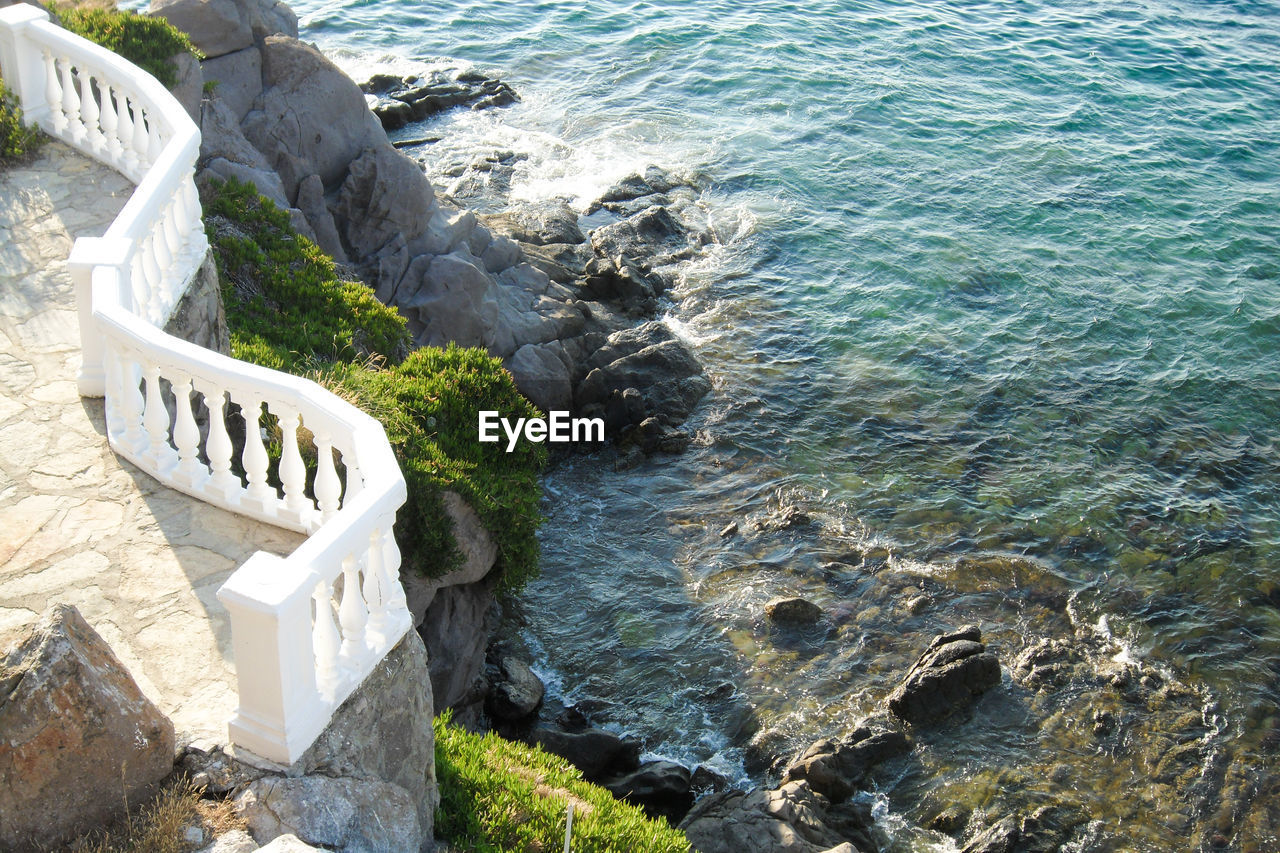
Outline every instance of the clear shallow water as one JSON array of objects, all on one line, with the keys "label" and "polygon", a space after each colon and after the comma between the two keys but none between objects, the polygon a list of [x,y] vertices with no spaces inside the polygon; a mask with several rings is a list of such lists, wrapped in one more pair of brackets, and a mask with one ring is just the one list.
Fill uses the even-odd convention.
[{"label": "clear shallow water", "polygon": [[[874,709],[934,632],[977,621],[1007,665],[1040,636],[1072,640],[1081,660],[1066,685],[1040,694],[1010,681],[961,720],[923,737],[913,761],[879,779],[888,830],[901,850],[947,844],[917,827],[951,802],[996,815],[1052,802],[1080,816],[1073,850],[1280,849],[1280,151],[1280,5],[1248,2],[1072,3],[498,3],[365,3],[295,3],[308,37],[355,69],[471,64],[511,82],[525,99],[510,110],[454,113],[428,128],[444,140],[418,152],[443,187],[448,166],[497,149],[525,154],[511,189],[516,198],[562,195],[585,203],[612,181],[651,162],[711,181],[702,203],[722,243],[684,271],[669,320],[695,344],[716,387],[692,422],[698,438],[690,452],[621,474],[581,459],[549,476],[543,576],[523,598],[524,631],[568,700],[590,700],[602,718],[645,737],[650,749],[760,781],[750,742],[779,750],[847,729]],[[778,592],[802,592],[830,614],[812,637],[771,632],[762,605]],[[806,510],[812,523],[780,531],[751,527],[786,505]],[[1094,734],[1098,711],[1112,713],[1117,729]],[[1126,693],[1126,665],[1148,684]],[[717,531],[736,519],[743,533],[722,540]]]}]

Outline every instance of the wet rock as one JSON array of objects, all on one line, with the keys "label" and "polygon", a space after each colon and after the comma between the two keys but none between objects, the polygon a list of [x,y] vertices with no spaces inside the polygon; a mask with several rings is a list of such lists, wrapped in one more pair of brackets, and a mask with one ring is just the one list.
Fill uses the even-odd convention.
[{"label": "wet rock", "polygon": [[720,530],[719,535],[722,538],[726,538],[737,534],[739,530],[739,523],[735,521],[728,524]]},{"label": "wet rock", "polygon": [[527,203],[516,205],[507,211],[486,217],[486,223],[496,232],[505,234],[521,243],[539,246],[554,245],[573,245],[585,242],[585,237],[579,227],[577,213],[564,201],[547,201],[539,203]]},{"label": "wet rock", "polygon": [[902,684],[891,693],[887,701],[889,709],[900,718],[921,725],[940,721],[956,710],[968,706],[979,695],[1000,683],[1000,665],[995,655],[987,651],[982,643],[979,629],[974,625],[954,633],[936,636],[908,673]]},{"label": "wet rock", "polygon": [[626,257],[642,263],[647,269],[692,257],[696,250],[694,242],[684,227],[669,210],[656,204],[622,220],[597,228],[590,235],[591,246],[598,256],[606,258]]},{"label": "wet rock", "polygon": [[666,290],[666,284],[662,277],[647,271],[639,264],[622,255],[610,257],[596,257],[586,265],[583,287],[586,297],[615,305],[621,310],[636,316],[651,316],[657,311],[658,297]]},{"label": "wet rock", "polygon": [[540,707],[545,693],[545,688],[540,678],[534,673],[526,662],[498,648],[491,649],[486,668],[490,690],[485,706],[488,714],[494,719],[507,722],[514,722],[526,719]]},{"label": "wet rock", "polygon": [[399,77],[387,74],[375,75],[359,87],[363,92],[378,97],[372,109],[387,130],[396,129],[411,120],[420,121],[450,109],[468,105],[475,109],[505,106],[520,100],[518,95],[507,83],[473,72],[452,75],[447,72],[436,72],[426,77]]},{"label": "wet rock", "polygon": [[543,245],[523,244],[522,249],[526,260],[539,268],[553,281],[563,284],[572,283],[584,275],[587,265],[594,256],[587,247],[580,244],[549,243]]},{"label": "wet rock", "polygon": [[1012,816],[1007,816],[976,835],[964,847],[960,853],[1014,853],[1021,836],[1017,820]]},{"label": "wet rock", "polygon": [[588,363],[590,370],[575,391],[575,402],[580,411],[592,404],[604,405],[615,391],[621,394],[628,388],[638,388],[644,400],[644,412],[672,427],[684,421],[697,403],[710,388],[700,365],[686,346],[661,323],[649,322],[635,328],[623,330],[610,335],[606,344],[593,354]]},{"label": "wet rock", "polygon": [[701,853],[823,853],[827,851],[846,853],[858,849],[825,823],[828,802],[801,781],[788,783],[775,790],[756,789],[749,792],[732,790],[710,795],[696,804],[680,825],[693,848]]},{"label": "wet rock", "polygon": [[900,731],[867,726],[861,726],[841,741],[826,739],[817,741],[809,747],[784,771],[783,781],[806,780],[813,790],[834,802],[839,802],[848,798],[859,788],[873,768],[884,761],[909,751],[911,747],[909,739]]},{"label": "wet rock", "polygon": [[765,613],[771,621],[781,624],[811,624],[819,620],[823,614],[822,608],[801,597],[781,597],[770,600],[765,606]]},{"label": "wet rock", "polygon": [[1012,677],[1017,681],[1031,688],[1041,690],[1063,685],[1069,680],[1077,654],[1067,641],[1048,638],[1041,638],[1026,647],[1015,660],[1011,672]]},{"label": "wet rock", "polygon": [[175,737],[173,725],[144,695],[108,645],[71,605],[56,605],[48,609],[32,632],[0,658],[0,791],[0,849],[15,851],[49,849],[105,822],[120,812],[122,801],[144,802],[173,768]]},{"label": "wet rock", "polygon": [[729,778],[705,765],[698,765],[691,774],[690,787],[695,795],[720,792],[726,790],[732,785]]},{"label": "wet rock", "polygon": [[806,512],[798,507],[792,506],[783,506],[765,516],[755,519],[752,523],[752,528],[759,532],[780,531],[805,526],[812,522],[811,516]]},{"label": "wet rock", "polygon": [[547,727],[537,727],[530,735],[530,742],[564,758],[580,770],[588,781],[598,781],[608,778],[617,778],[639,769],[641,745],[637,740],[620,736],[599,728],[591,728],[578,732],[569,732]]},{"label": "wet rock", "polygon": [[928,828],[947,835],[954,835],[962,831],[968,822],[970,812],[959,806],[951,805],[936,815],[928,822]]},{"label": "wet rock", "polygon": [[688,812],[694,801],[690,771],[680,764],[668,761],[654,761],[643,764],[635,771],[619,778],[603,781],[603,786],[617,798],[639,805],[651,816],[662,816],[673,824],[677,824]]}]

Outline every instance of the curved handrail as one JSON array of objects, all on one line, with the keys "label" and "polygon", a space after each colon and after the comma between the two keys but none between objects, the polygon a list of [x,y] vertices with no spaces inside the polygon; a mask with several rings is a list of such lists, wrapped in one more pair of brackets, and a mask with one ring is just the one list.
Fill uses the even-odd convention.
[{"label": "curved handrail", "polygon": [[82,344],[81,394],[104,397],[109,442],[113,450],[160,481],[210,504],[310,535],[285,559],[259,551],[236,571],[217,593],[230,615],[240,703],[228,729],[232,743],[270,761],[292,764],[326,727],[334,711],[413,624],[398,577],[400,557],[393,534],[394,515],[406,498],[405,482],[380,423],[314,382],[232,359],[161,332],[203,263],[208,249],[193,174],[200,143],[199,131],[178,102],[155,79],[121,57],[51,24],[45,11],[19,4],[0,10],[0,71],[18,94],[27,121],[134,180],[137,187],[103,237],[76,240],[69,262],[76,285]]}]

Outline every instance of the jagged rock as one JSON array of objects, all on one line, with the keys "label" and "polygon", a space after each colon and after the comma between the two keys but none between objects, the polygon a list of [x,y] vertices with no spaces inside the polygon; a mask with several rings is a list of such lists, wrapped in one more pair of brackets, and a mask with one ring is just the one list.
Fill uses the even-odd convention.
[{"label": "jagged rock", "polygon": [[419,630],[431,653],[430,664],[431,680],[438,710],[452,708],[455,712],[455,720],[464,725],[476,723],[488,688],[484,675],[485,647],[489,636],[494,583],[492,577],[475,583],[444,587],[436,593]]},{"label": "jagged rock", "polygon": [[418,820],[418,811],[409,793],[397,785],[377,780],[361,780],[313,775],[296,778],[273,776],[254,781],[234,798],[236,810],[246,822],[255,841],[265,844],[285,834],[292,834],[305,843],[352,853],[371,851],[414,851],[431,848],[431,835],[422,833]]},{"label": "jagged rock", "polygon": [[822,616],[823,612],[821,607],[801,597],[781,597],[770,600],[765,606],[765,612],[769,619],[776,623],[785,624],[810,624],[819,620]]},{"label": "jagged rock", "polygon": [[426,231],[436,212],[434,191],[416,163],[384,143],[362,149],[359,156],[350,162],[347,177],[342,183],[334,210],[336,220],[356,257],[368,257],[382,249],[399,233],[410,245]]},{"label": "jagged rock", "polygon": [[480,257],[486,269],[490,272],[496,273],[513,266],[523,260],[523,253],[519,244],[509,238],[501,236],[491,238],[481,253],[473,253]]},{"label": "jagged rock", "polygon": [[1017,820],[1012,816],[1006,816],[977,835],[964,846],[961,853],[1015,853],[1021,834]]},{"label": "jagged rock", "polygon": [[209,160],[196,179],[202,183],[214,179],[226,181],[233,179],[240,182],[253,185],[259,193],[267,197],[277,206],[286,210],[292,206],[287,199],[285,188],[276,172],[269,169],[259,169],[219,157]]},{"label": "jagged rock", "polygon": [[249,13],[249,20],[255,39],[260,39],[270,35],[279,34],[295,39],[299,36],[297,16],[289,6],[281,0],[242,0]]},{"label": "jagged rock", "polygon": [[638,740],[623,737],[599,728],[590,728],[580,732],[569,732],[547,727],[537,727],[530,735],[529,740],[549,752],[563,757],[580,770],[588,781],[599,781],[633,772],[639,768],[641,746]]},{"label": "jagged rock", "polygon": [[614,304],[622,310],[637,316],[651,316],[656,312],[659,296],[665,291],[666,283],[660,276],[646,271],[638,264],[619,254],[611,258],[594,258],[587,264],[583,283],[585,295],[590,298]]},{"label": "jagged rock", "polygon": [[[416,810],[415,823],[420,833],[419,844],[424,845],[432,838],[434,811],[439,799],[434,767],[434,730],[431,723],[435,712],[427,653],[421,638],[411,630],[383,659],[335,713],[329,725],[290,769],[290,774],[318,774],[355,781],[387,783],[402,791]],[[413,850],[417,847],[395,847],[391,849]]]},{"label": "jagged rock", "polygon": [[492,229],[522,243],[540,246],[552,244],[582,244],[586,239],[578,225],[578,215],[567,203],[560,201],[548,201],[539,203],[518,205],[503,213],[486,217],[486,221]]},{"label": "jagged rock", "polygon": [[903,683],[890,694],[887,701],[889,709],[896,715],[912,723],[923,724],[939,721],[958,709],[969,705],[979,695],[1000,683],[1000,665],[995,655],[987,651],[982,643],[979,628],[970,626],[954,633],[936,636],[908,673]]},{"label": "jagged rock", "polygon": [[206,750],[194,745],[187,745],[179,761],[180,767],[190,780],[193,786],[209,794],[221,796],[241,787],[265,775],[265,771],[229,757],[220,746]]},{"label": "jagged rock", "polygon": [[[319,174],[326,187],[336,186],[346,174],[348,167],[369,145],[391,149],[376,118],[367,109],[360,89],[316,48],[284,35],[271,35],[261,43],[264,91],[241,123],[246,136],[267,158],[281,175],[291,196],[296,190],[296,183],[309,174]],[[302,164],[290,164],[288,157],[297,157]]]},{"label": "jagged rock", "polygon": [[604,781],[602,785],[616,797],[641,806],[652,816],[662,816],[675,825],[687,814],[694,801],[690,770],[678,763],[662,760],[645,763],[637,770],[618,778]]},{"label": "jagged rock", "polygon": [[516,351],[505,363],[520,391],[542,410],[547,411],[557,410],[568,411],[572,405],[572,376],[563,344],[557,341],[545,344],[527,344]]},{"label": "jagged rock", "polygon": [[841,853],[857,849],[825,823],[826,800],[811,790],[804,781],[789,782],[775,790],[756,789],[749,792],[733,790],[710,795],[697,803],[680,824],[693,848],[701,853]]},{"label": "jagged rock", "polygon": [[657,417],[662,423],[673,426],[684,421],[697,403],[711,387],[702,374],[702,368],[687,347],[661,323],[649,322],[635,328],[615,332],[589,360],[590,371],[575,391],[575,403],[580,411],[593,404],[604,406],[615,390],[620,394],[628,388],[638,388],[644,399],[644,409],[649,417]]},{"label": "jagged rock", "polygon": [[544,684],[525,661],[499,650],[493,650],[486,669],[491,691],[486,701],[486,712],[494,719],[507,722],[524,720],[534,713],[541,704],[545,693]]},{"label": "jagged rock", "polygon": [[263,89],[261,53],[255,45],[239,51],[206,60],[201,64],[205,82],[214,83],[213,99],[224,103],[238,124],[250,110]]},{"label": "jagged rock", "polygon": [[[201,117],[200,121],[201,143],[199,162],[205,163],[213,159],[220,158],[258,170],[271,171],[272,167],[261,153],[244,136],[231,106],[221,98],[206,99],[201,102]],[[284,189],[281,184],[281,196]]]},{"label": "jagged rock", "polygon": [[645,267],[651,268],[691,257],[695,250],[687,231],[665,207],[653,205],[620,221],[596,228],[591,234],[590,241],[593,249],[600,257],[615,258],[620,255],[642,262]]},{"label": "jagged rock", "polygon": [[526,261],[534,265],[544,272],[551,280],[563,284],[572,283],[584,275],[587,265],[594,255],[586,245],[576,244],[551,243],[539,246],[528,244],[522,245],[522,251]]},{"label": "jagged rock", "polygon": [[175,743],[174,725],[141,693],[128,671],[94,629],[70,605],[53,605],[27,637],[0,657],[0,792],[0,849],[16,851],[51,848],[116,816],[125,798],[134,803],[145,801],[172,769]]},{"label": "jagged rock", "polygon": [[165,19],[178,29],[189,34],[194,45],[208,57],[216,57],[249,47],[253,42],[253,35],[250,19],[243,4],[234,0],[152,0],[150,7],[151,14]]},{"label": "jagged rock", "polygon": [[819,740],[807,748],[783,773],[784,782],[806,780],[813,790],[834,802],[840,802],[851,796],[865,780],[869,772],[878,764],[910,749],[910,742],[902,732],[861,726],[842,741]]},{"label": "jagged rock", "polygon": [[690,787],[695,794],[715,793],[728,789],[732,783],[729,778],[705,765],[698,765],[691,774]]},{"label": "jagged rock", "polygon": [[299,182],[296,200],[297,207],[301,210],[315,236],[315,241],[324,252],[340,263],[347,263],[348,259],[342,244],[335,221],[325,202],[323,183],[318,175],[311,175]]},{"label": "jagged rock", "polygon": [[1028,645],[1017,657],[1011,670],[1013,678],[1023,684],[1034,689],[1042,689],[1063,685],[1070,677],[1077,654],[1069,643],[1061,640],[1046,638],[1042,638]]},{"label": "jagged rock", "polygon": [[[372,108],[387,130],[399,128],[410,120],[423,120],[446,110],[465,105],[478,109],[508,105],[519,100],[517,93],[506,83],[470,71],[453,77],[445,72],[435,72],[427,78],[417,77],[401,78],[386,74],[376,75],[361,86],[363,92],[378,97]],[[401,104],[404,108],[397,108],[392,104]]]}]

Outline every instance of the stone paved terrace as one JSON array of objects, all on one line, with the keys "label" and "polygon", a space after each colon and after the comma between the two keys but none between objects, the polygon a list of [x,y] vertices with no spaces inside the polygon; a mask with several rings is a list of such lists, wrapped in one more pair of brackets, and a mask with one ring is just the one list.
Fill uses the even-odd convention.
[{"label": "stone paved terrace", "polygon": [[226,743],[226,723],[236,703],[228,619],[214,594],[229,574],[258,549],[287,555],[303,537],[217,509],[168,488],[114,455],[107,445],[102,400],[79,398],[75,382],[80,360],[78,321],[67,259],[76,236],[102,236],[133,190],[126,178],[50,140],[31,163],[0,171],[0,651],[22,636],[50,603],[73,603],[123,660],[145,693],[173,720],[181,743],[199,740]]}]

